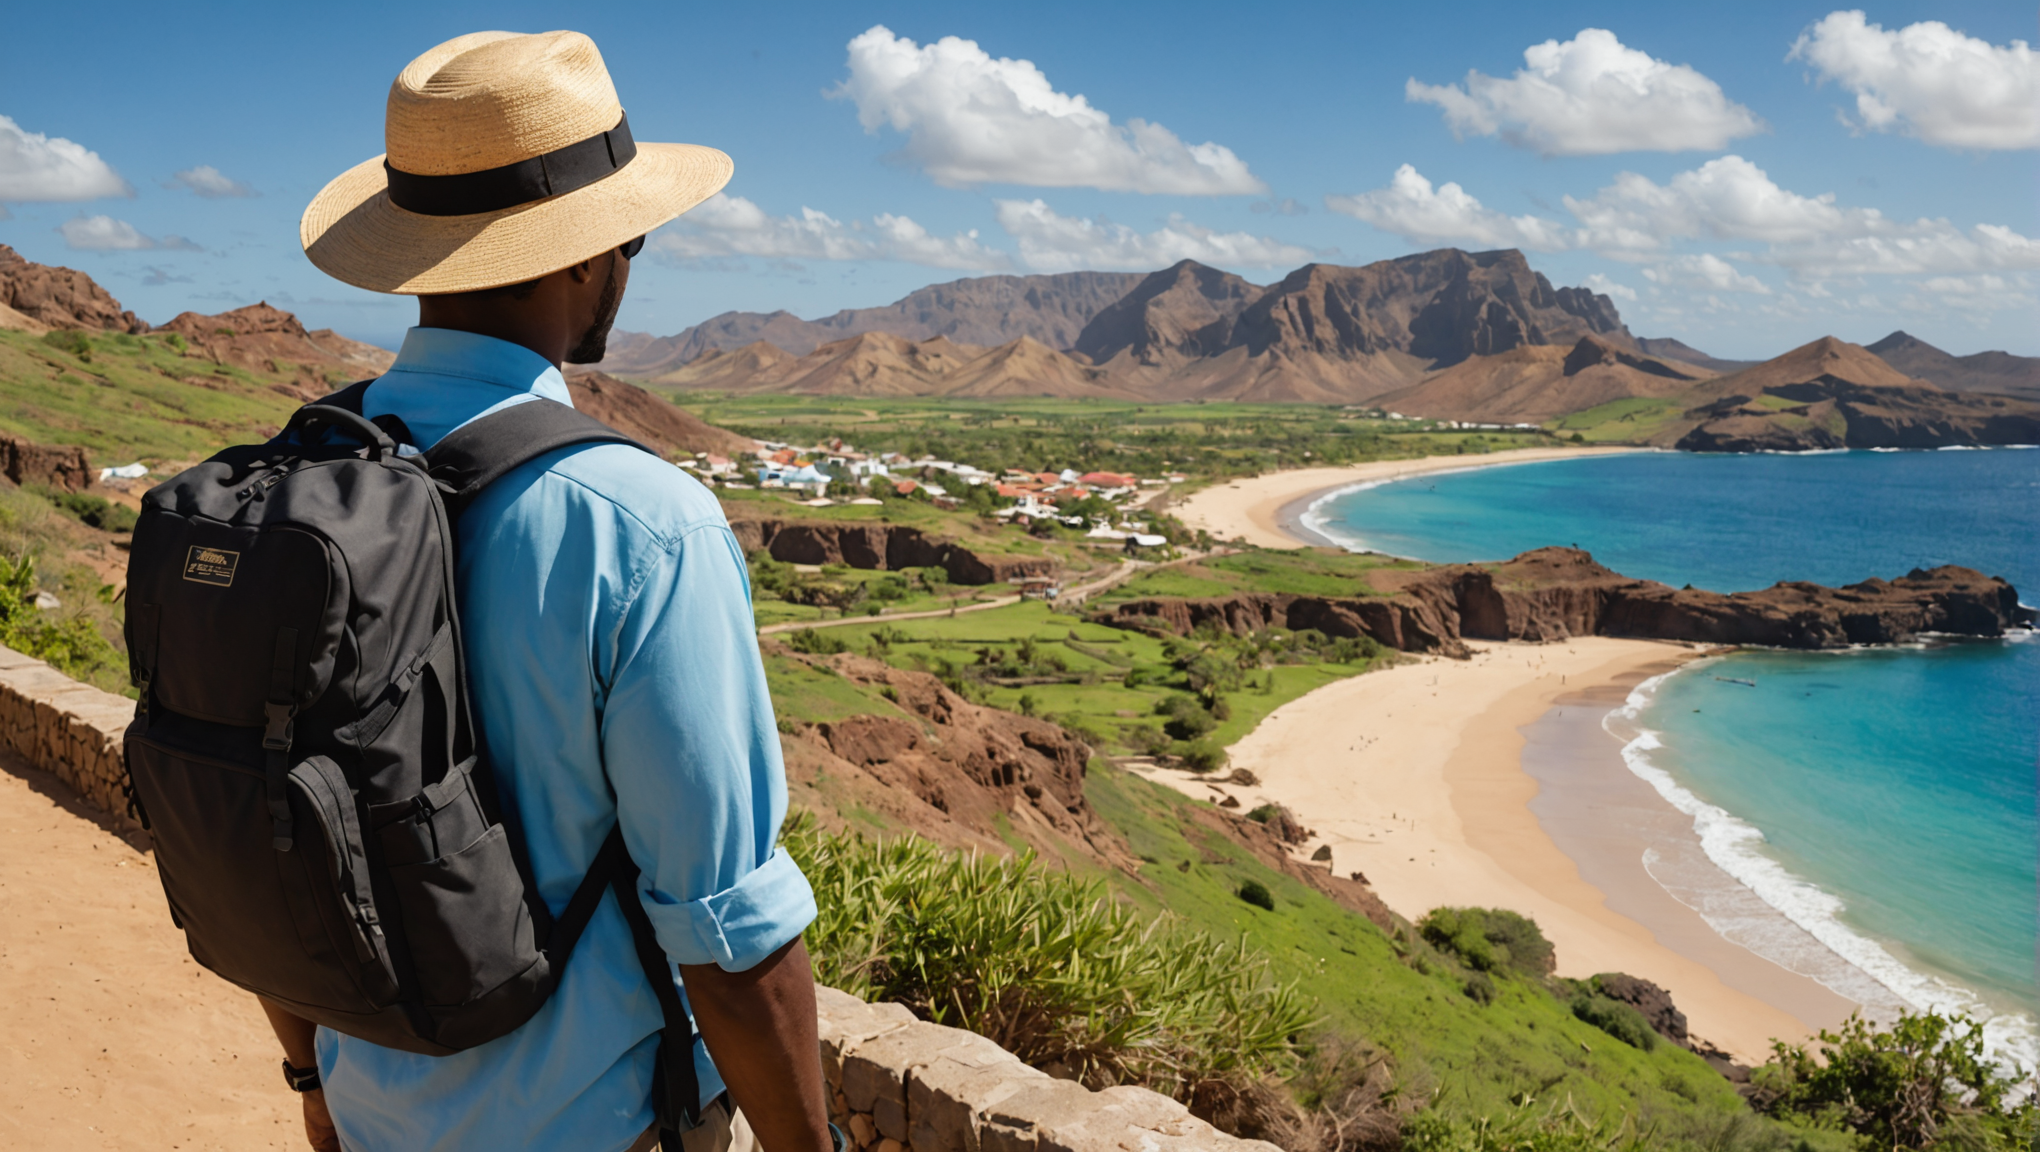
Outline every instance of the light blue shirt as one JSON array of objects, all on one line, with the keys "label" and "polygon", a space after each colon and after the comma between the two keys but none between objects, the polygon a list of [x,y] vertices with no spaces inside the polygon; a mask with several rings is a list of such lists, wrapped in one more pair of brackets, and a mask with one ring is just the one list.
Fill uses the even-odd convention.
[{"label": "light blue shirt", "polygon": [[[787,802],[777,730],[755,638],[744,558],[713,495],[678,468],[627,445],[565,447],[527,463],[486,489],[459,521],[459,606],[474,697],[501,796],[518,807],[541,895],[559,914],[619,817],[628,849],[643,871],[639,896],[671,961],[744,971],[799,935],[816,914],[810,885],[776,840]],[[625,1149],[653,1122],[650,1092],[661,1013],[612,892],[592,919],[549,1002],[515,1033],[448,1057],[419,1056],[319,1029],[318,1062],[334,1121],[349,1151]],[[443,329],[412,328],[391,370],[367,390],[365,414],[400,416],[423,448],[479,415],[539,397],[572,403],[559,370],[529,349],[492,338]],[[722,1081],[698,1040],[695,1058],[705,1102],[722,1091]]]}]

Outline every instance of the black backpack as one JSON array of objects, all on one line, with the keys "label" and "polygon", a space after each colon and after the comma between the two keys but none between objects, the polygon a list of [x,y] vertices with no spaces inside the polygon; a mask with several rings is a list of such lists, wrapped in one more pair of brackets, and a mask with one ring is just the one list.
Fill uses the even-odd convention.
[{"label": "black backpack", "polygon": [[691,1128],[697,1105],[690,1025],[636,892],[637,870],[614,829],[560,918],[553,918],[534,885],[514,812],[500,805],[471,712],[455,598],[453,522],[484,487],[522,463],[568,444],[635,442],[569,407],[541,398],[469,422],[421,455],[400,456],[401,420],[362,418],[363,382],[298,410],[273,441],[229,448],[149,492],[132,538],[126,633],[140,705],[125,738],[129,798],[153,837],[164,894],[196,960],[225,979],[330,1029],[396,1049],[442,1056],[504,1036],[532,1017],[551,992],[606,888],[614,888],[667,1021],[654,1097],[663,1128]]}]

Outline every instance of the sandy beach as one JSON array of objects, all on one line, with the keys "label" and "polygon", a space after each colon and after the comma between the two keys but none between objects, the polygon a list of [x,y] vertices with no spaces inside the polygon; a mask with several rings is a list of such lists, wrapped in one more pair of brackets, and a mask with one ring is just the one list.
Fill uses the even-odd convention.
[{"label": "sandy beach", "polygon": [[1537,448],[1509,450],[1478,456],[1439,456],[1367,463],[1345,467],[1289,470],[1219,484],[1193,494],[1173,511],[1191,529],[1203,529],[1217,539],[1227,541],[1238,539],[1265,548],[1282,549],[1327,542],[1298,532],[1294,520],[1315,495],[1346,486],[1438,472],[1502,466],[1578,457],[1623,454],[1637,449],[1605,448]]},{"label": "sandy beach", "polygon": [[[1626,771],[1615,739],[1593,726],[1572,754],[1598,775],[1582,810],[1564,813],[1594,830],[1595,851],[1571,844],[1588,868],[1560,849],[1532,809],[1540,783],[1522,768],[1526,733],[1561,702],[1598,717],[1620,703],[1630,687],[1697,654],[1677,644],[1589,637],[1555,645],[1481,644],[1471,661],[1424,660],[1333,684],[1282,707],[1233,748],[1233,765],[1253,771],[1262,782],[1255,788],[1226,788],[1248,806],[1270,800],[1292,808],[1320,837],[1301,851],[1329,844],[1337,873],[1362,872],[1392,909],[1413,920],[1442,905],[1505,907],[1533,917],[1556,946],[1560,974],[1577,977],[1615,970],[1645,977],[1670,990],[1696,1034],[1747,1061],[1761,1061],[1774,1037],[1796,1039],[1844,1019],[1852,1002],[1719,936],[1693,911],[1669,896],[1643,868],[1644,817],[1678,814]],[[1190,794],[1210,796],[1214,788],[1182,773],[1159,773]],[[1629,810],[1618,813],[1603,803],[1612,798]]]}]

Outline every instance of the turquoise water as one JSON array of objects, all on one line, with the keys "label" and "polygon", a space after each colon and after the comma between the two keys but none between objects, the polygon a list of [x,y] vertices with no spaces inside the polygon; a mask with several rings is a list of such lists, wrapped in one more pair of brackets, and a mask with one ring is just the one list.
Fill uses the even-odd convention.
[{"label": "turquoise water", "polygon": [[[1994,1014],[1993,1038],[2032,1067],[2040,993],[2034,944],[2040,937],[2040,822],[2035,772],[2040,759],[2040,638],[1830,653],[1745,652],[1692,666],[1633,699],[1631,721],[1645,733],[1625,751],[1633,767],[1694,819],[1711,860],[1906,1002]],[[1614,570],[1673,583],[1736,591],[1794,578],[1834,584],[1957,562],[2012,580],[2027,603],[2040,602],[2040,451],[2009,451],[1740,456],[1649,454],[1438,475],[1356,491],[1319,503],[1306,523],[1353,545],[1435,560],[1498,559],[1547,543],[1579,544]]]}]

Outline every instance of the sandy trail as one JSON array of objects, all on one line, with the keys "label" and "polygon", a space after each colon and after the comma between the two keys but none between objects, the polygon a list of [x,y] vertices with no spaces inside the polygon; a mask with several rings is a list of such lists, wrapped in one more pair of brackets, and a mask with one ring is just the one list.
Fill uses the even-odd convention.
[{"label": "sandy trail", "polygon": [[1227,541],[1237,539],[1265,548],[1286,549],[1320,541],[1300,539],[1284,526],[1282,512],[1288,506],[1320,492],[1356,484],[1445,471],[1457,471],[1587,456],[1615,455],[1637,450],[1601,448],[1537,448],[1508,450],[1477,456],[1441,456],[1374,462],[1344,467],[1289,470],[1222,483],[1195,493],[1173,510],[1189,528],[1206,530],[1215,539]]},{"label": "sandy trail", "polygon": [[176,1149],[243,1150],[305,1147],[297,1099],[282,1083],[279,1048],[253,998],[195,965],[169,918],[151,858],[117,835],[54,776],[0,753],[0,921],[7,929],[0,937],[0,1147],[27,1149]]},{"label": "sandy trail", "polygon": [[1692,649],[1658,642],[1587,637],[1552,645],[1479,644],[1471,661],[1430,659],[1337,682],[1281,707],[1232,749],[1232,762],[1261,778],[1256,788],[1216,788],[1182,772],[1151,775],[1203,799],[1225,790],[1247,807],[1271,800],[1293,809],[1320,837],[1301,851],[1328,843],[1337,873],[1362,872],[1392,909],[1413,920],[1441,905],[1503,907],[1531,916],[1555,944],[1560,974],[1577,977],[1616,970],[1644,977],[1670,990],[1695,1034],[1750,1062],[1766,1057],[1772,1037],[1798,1039],[1847,1015],[1849,1001],[1718,936],[1694,913],[1665,894],[1641,867],[1641,839],[1612,889],[1626,908],[1646,907],[1658,932],[1609,908],[1609,894],[1583,879],[1578,865],[1556,847],[1528,806],[1539,786],[1522,768],[1523,726],[1535,723],[1558,700],[1594,687],[1627,686],[1693,656]]}]

